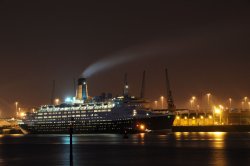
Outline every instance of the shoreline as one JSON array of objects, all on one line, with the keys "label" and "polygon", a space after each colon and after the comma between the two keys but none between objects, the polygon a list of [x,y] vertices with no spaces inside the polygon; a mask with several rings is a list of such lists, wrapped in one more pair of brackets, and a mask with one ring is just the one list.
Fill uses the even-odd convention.
[{"label": "shoreline", "polygon": [[219,126],[173,126],[172,128],[172,132],[250,132],[250,125],[223,125]]}]

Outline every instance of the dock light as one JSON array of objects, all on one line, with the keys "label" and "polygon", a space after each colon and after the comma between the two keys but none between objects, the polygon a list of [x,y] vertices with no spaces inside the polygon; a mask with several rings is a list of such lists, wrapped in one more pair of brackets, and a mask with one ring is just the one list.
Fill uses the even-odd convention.
[{"label": "dock light", "polygon": [[194,120],[197,118],[193,117],[193,121]]},{"label": "dock light", "polygon": [[204,119],[204,117],[202,116],[199,118]]},{"label": "dock light", "polygon": [[229,98],[229,102],[230,108],[231,110],[232,104],[232,98]]},{"label": "dock light", "polygon": [[58,105],[59,105],[60,99],[56,98],[58,99],[55,99],[55,104]]},{"label": "dock light", "polygon": [[244,97],[244,101],[247,102],[248,98],[249,97]]},{"label": "dock light", "polygon": [[20,115],[21,117],[25,117],[27,115],[23,112],[21,112]]},{"label": "dock light", "polygon": [[180,120],[180,117],[179,116],[175,117],[178,119],[176,120]]},{"label": "dock light", "polygon": [[16,112],[18,111],[18,106],[19,102],[15,102]]},{"label": "dock light", "polygon": [[219,114],[221,114],[221,109],[215,106],[214,109],[214,113]]},{"label": "dock light", "polygon": [[156,109],[158,108],[158,101],[154,101]]},{"label": "dock light", "polygon": [[187,117],[185,115],[184,119],[187,120]]},{"label": "dock light", "polygon": [[207,93],[208,107],[210,104],[211,93]]},{"label": "dock light", "polygon": [[164,96],[161,96],[161,99],[162,109],[164,109]]},{"label": "dock light", "polygon": [[191,110],[193,108],[194,100],[192,98],[190,101]]},{"label": "dock light", "polygon": [[[222,124],[222,109],[219,108],[221,107],[216,107],[215,105],[214,109],[214,113],[219,115],[220,117],[220,124]],[[218,123],[217,122],[217,124],[218,124]]]},{"label": "dock light", "polygon": [[244,108],[244,101],[241,102],[242,108],[243,110]]},{"label": "dock light", "polygon": [[209,119],[212,119],[212,116],[210,114]]},{"label": "dock light", "polygon": [[65,100],[65,102],[69,103],[73,101],[72,100],[70,97],[67,97]]},{"label": "dock light", "polygon": [[143,130],[145,130],[145,125],[140,125],[140,129]]}]

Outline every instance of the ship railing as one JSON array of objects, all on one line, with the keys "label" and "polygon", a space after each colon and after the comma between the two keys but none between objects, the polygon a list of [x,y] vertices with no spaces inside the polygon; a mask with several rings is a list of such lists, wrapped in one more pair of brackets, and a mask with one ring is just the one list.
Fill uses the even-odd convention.
[{"label": "ship railing", "polygon": [[62,111],[66,111],[83,110],[91,110],[98,109],[96,110],[100,109],[98,110],[105,109],[111,109],[115,107],[115,104],[110,102],[111,103],[103,103],[100,105],[98,105],[94,103],[95,104],[80,105],[77,107],[72,106],[68,107],[56,107],[42,106],[40,109],[41,112],[45,112]]}]

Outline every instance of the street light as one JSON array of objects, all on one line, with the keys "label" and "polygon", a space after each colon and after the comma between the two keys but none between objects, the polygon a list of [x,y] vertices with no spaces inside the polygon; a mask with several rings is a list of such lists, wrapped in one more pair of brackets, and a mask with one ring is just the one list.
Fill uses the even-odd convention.
[{"label": "street light", "polygon": [[58,99],[55,99],[55,104],[58,105],[59,105],[60,99],[56,98]]},{"label": "street light", "polygon": [[162,110],[164,107],[164,96],[161,96]]},{"label": "street light", "polygon": [[190,101],[191,110],[192,110],[194,102],[194,100],[192,98]]},{"label": "street light", "polygon": [[231,110],[232,108],[232,98],[229,98],[229,104]]},{"label": "street light", "polygon": [[197,105],[197,109],[199,112],[200,108],[200,105]]},{"label": "street light", "polygon": [[213,109],[210,107],[211,93],[208,93],[206,94],[207,98],[208,111],[211,111]]},{"label": "street light", "polygon": [[211,93],[209,93],[207,94],[208,102],[208,106],[210,106],[210,101]]},{"label": "street light", "polygon": [[155,106],[157,110],[158,108],[158,101],[153,102],[155,103]]},{"label": "street light", "polygon": [[192,96],[189,102],[190,104],[191,109],[193,109],[196,98],[195,96]]},{"label": "street light", "polygon": [[153,103],[155,103],[155,108],[158,109],[158,101],[157,100]]},{"label": "street light", "polygon": [[246,102],[242,101],[241,103],[242,107],[242,111],[244,108],[244,103]]},{"label": "street light", "polygon": [[244,99],[243,110],[246,103],[247,104],[248,97],[244,97],[243,101]]},{"label": "street light", "polygon": [[220,125],[222,121],[222,109],[223,109],[225,108],[221,105],[218,107],[215,106],[214,109],[214,113],[219,115],[220,117]]},{"label": "street light", "polygon": [[20,103],[16,102],[15,101],[16,113],[17,115],[18,113],[18,104]]},{"label": "street light", "polygon": [[21,112],[20,115],[21,118],[25,117],[27,115],[23,112]]},{"label": "street light", "polygon": [[248,97],[244,97],[245,104],[246,102],[247,104]]}]

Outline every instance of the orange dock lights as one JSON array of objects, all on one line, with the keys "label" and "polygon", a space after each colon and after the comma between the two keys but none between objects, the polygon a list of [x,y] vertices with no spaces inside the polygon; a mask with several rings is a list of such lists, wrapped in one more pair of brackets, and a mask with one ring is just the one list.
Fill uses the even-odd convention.
[{"label": "orange dock lights", "polygon": [[154,101],[155,105],[155,108],[158,109],[158,101]]},{"label": "orange dock lights", "polygon": [[138,124],[136,125],[139,130],[144,131],[146,130],[146,126],[143,124]]},{"label": "orange dock lights", "polygon": [[145,130],[145,125],[140,125],[140,129],[143,130]]},{"label": "orange dock lights", "polygon": [[161,99],[162,109],[164,109],[164,96],[161,96]]}]

